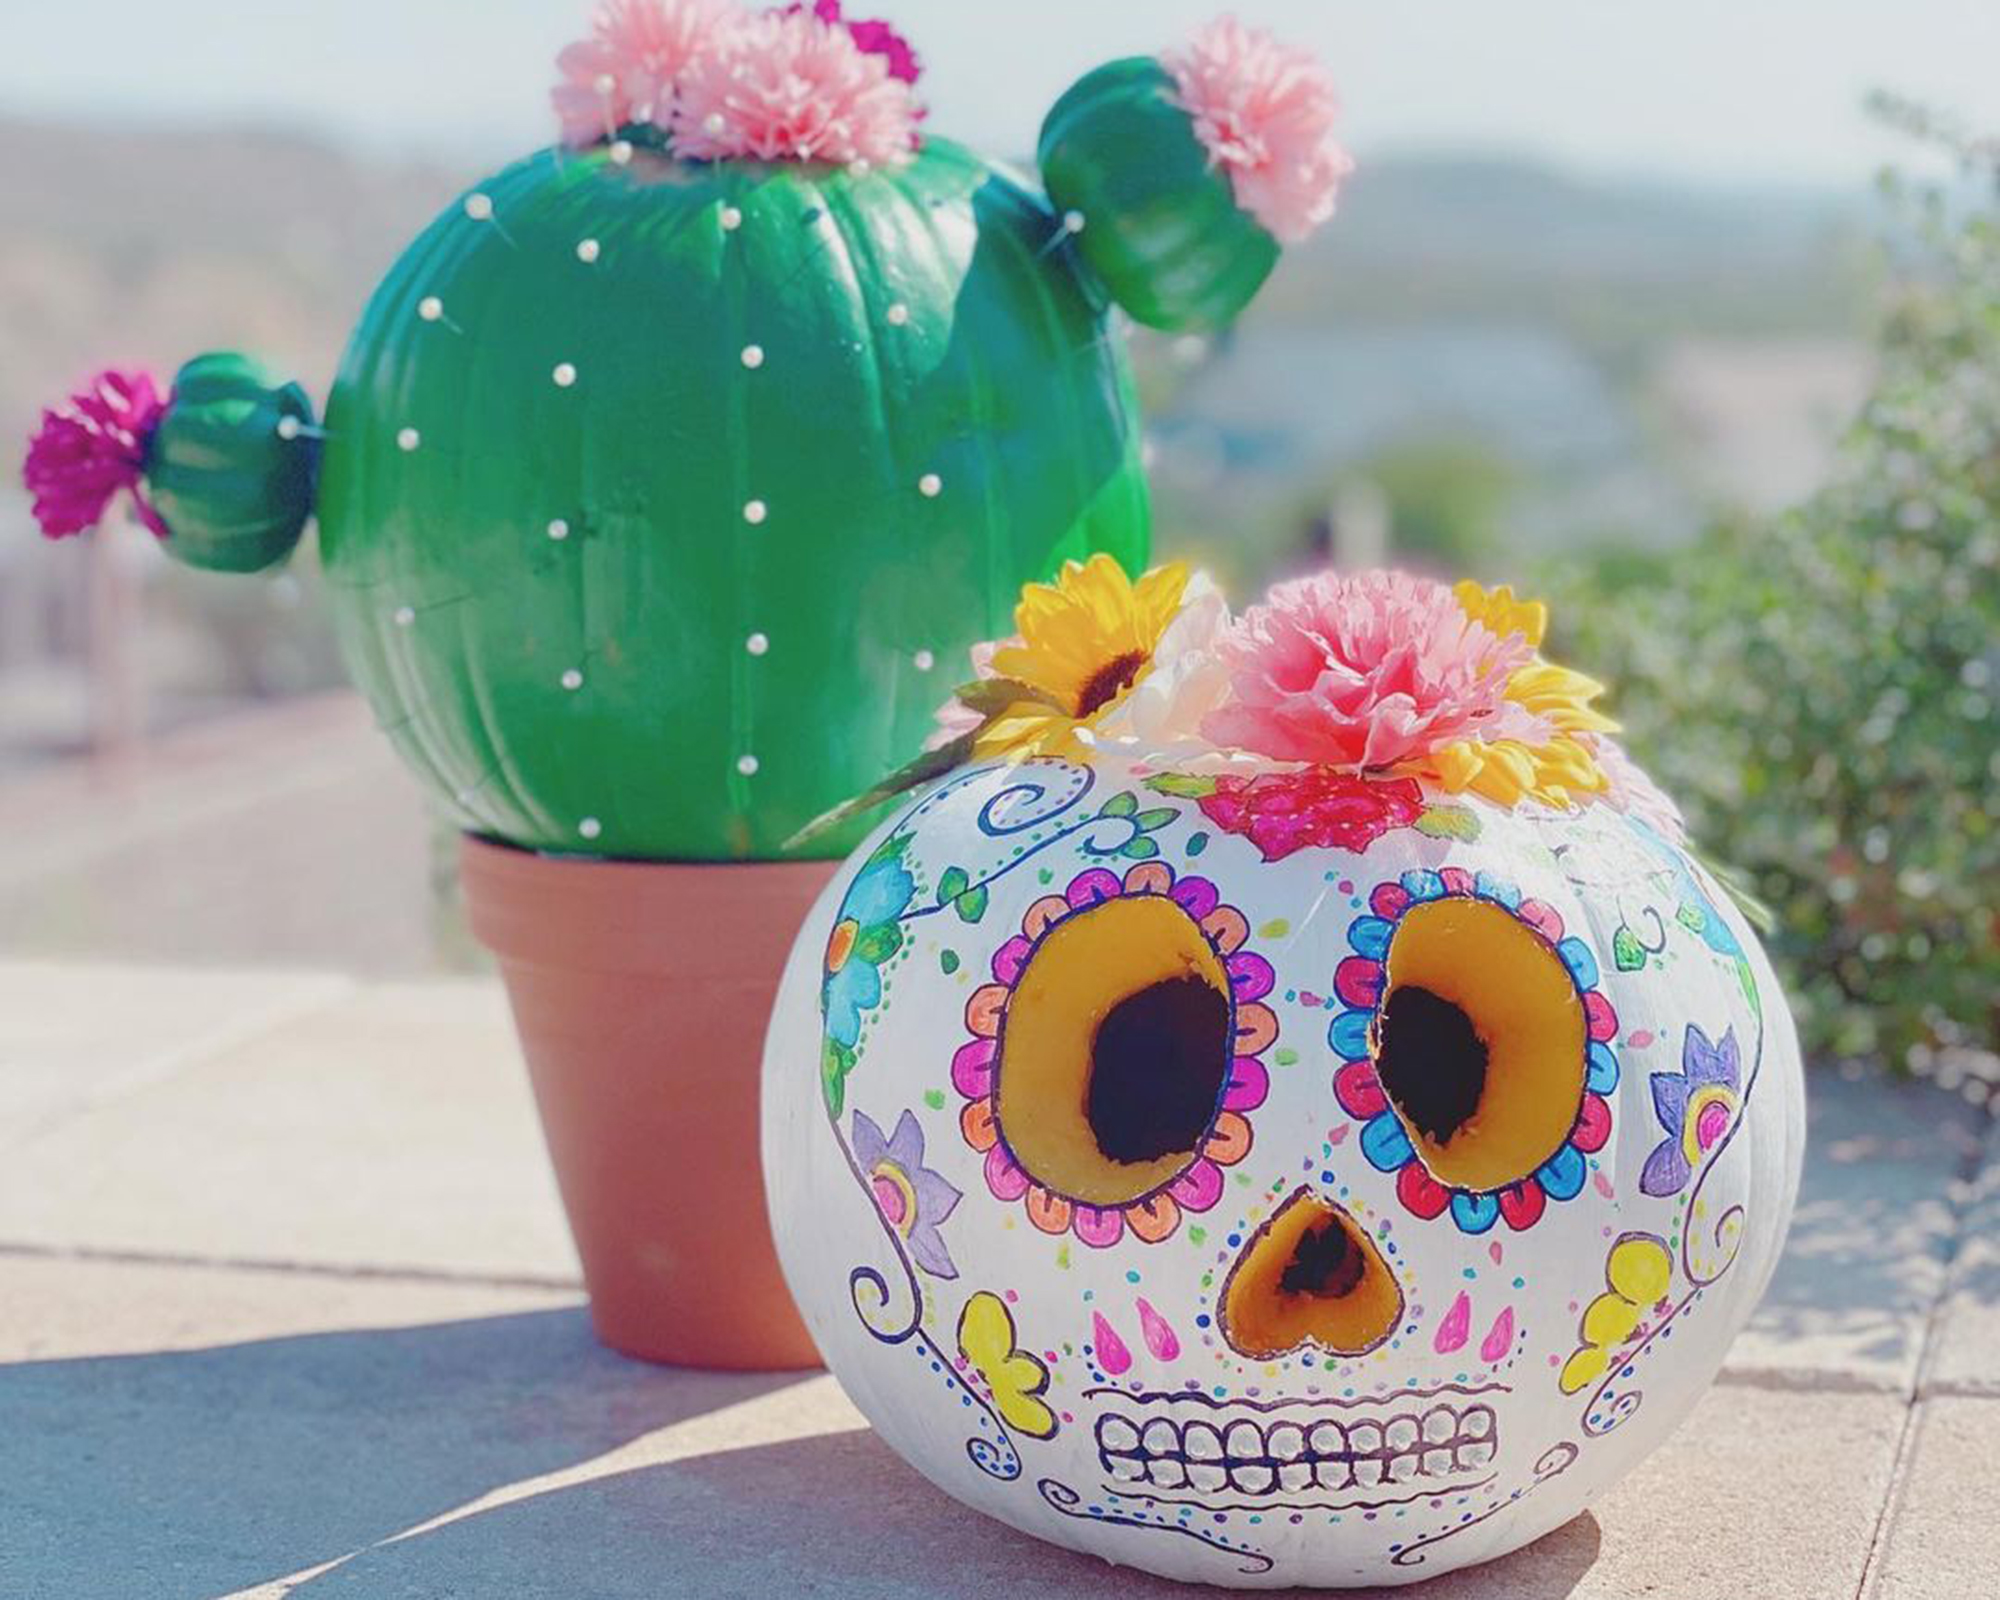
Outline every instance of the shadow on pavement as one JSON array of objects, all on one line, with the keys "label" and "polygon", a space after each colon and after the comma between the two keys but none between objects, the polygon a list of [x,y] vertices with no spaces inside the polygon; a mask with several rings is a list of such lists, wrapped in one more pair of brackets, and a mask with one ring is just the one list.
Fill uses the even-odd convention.
[{"label": "shadow on pavement", "polygon": [[[629,1362],[596,1345],[581,1307],[413,1327],[310,1335],[180,1352],[13,1364],[0,1368],[0,1594],[150,1600],[221,1594],[333,1560],[505,1485],[584,1462],[661,1427],[750,1399],[813,1375],[690,1373]],[[501,1567],[482,1593],[522,1594]]]},{"label": "shadow on pavement", "polygon": [[[961,1507],[909,1469],[871,1432],[857,1429],[652,1466],[562,1487],[363,1552],[298,1589],[301,1600],[353,1600],[380,1596],[507,1595],[512,1600],[776,1600],[796,1594],[865,1600],[985,1600],[998,1595],[1070,1600],[1218,1593],[1154,1578],[1049,1546]],[[1555,1600],[1571,1594],[1598,1556],[1600,1529],[1588,1512],[1530,1547],[1498,1562],[1396,1592],[1436,1600]]]}]

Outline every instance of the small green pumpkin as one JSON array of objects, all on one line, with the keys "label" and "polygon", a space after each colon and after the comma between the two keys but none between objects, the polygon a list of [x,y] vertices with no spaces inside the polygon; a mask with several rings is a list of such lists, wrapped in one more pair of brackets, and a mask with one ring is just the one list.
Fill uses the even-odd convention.
[{"label": "small green pumpkin", "polygon": [[1133,57],[1109,63],[1080,79],[1053,107],[1041,130],[1038,157],[1050,202],[1068,218],[1079,252],[1110,294],[1137,322],[1166,330],[1219,327],[1233,320],[1255,295],[1278,261],[1280,243],[1238,204],[1228,177],[1214,165],[1195,133],[1192,119],[1176,98],[1174,79],[1155,57]]},{"label": "small green pumpkin", "polygon": [[296,545],[312,508],[319,447],[311,400],[298,383],[275,383],[261,366],[241,354],[222,352],[199,356],[179,369],[170,404],[150,443],[144,474],[150,501],[170,531],[163,548],[173,557],[195,568],[241,573],[258,571],[284,560]]}]

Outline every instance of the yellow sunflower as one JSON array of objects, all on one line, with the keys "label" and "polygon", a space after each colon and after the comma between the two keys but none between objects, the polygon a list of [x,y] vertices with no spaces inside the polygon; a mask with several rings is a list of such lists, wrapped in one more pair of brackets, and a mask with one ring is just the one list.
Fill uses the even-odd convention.
[{"label": "yellow sunflower", "polygon": [[1556,731],[1546,743],[1532,746],[1517,740],[1457,742],[1433,753],[1420,763],[1421,773],[1452,793],[1471,791],[1510,808],[1525,798],[1563,809],[1609,788],[1588,735],[1614,731],[1618,725],[1591,707],[1604,686],[1587,676],[1543,659],[1539,651],[1546,632],[1547,610],[1543,603],[1517,599],[1507,585],[1489,591],[1469,579],[1454,586],[1454,593],[1467,615],[1499,636],[1518,631],[1539,652],[1509,677],[1506,696],[1544,720]]},{"label": "yellow sunflower", "polygon": [[1014,614],[1018,637],[993,651],[988,718],[975,737],[974,754],[981,759],[999,754],[1060,754],[1073,750],[1077,729],[1092,726],[1145,676],[1163,634],[1180,609],[1190,573],[1184,563],[1172,563],[1153,569],[1134,582],[1111,556],[1099,552],[1086,562],[1067,561],[1053,583],[1027,585]]}]

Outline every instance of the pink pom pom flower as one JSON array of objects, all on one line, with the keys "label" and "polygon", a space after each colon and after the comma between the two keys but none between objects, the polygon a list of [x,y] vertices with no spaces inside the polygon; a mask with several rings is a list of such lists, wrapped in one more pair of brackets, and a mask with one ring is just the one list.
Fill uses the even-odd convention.
[{"label": "pink pom pom flower", "polygon": [[1270,34],[1225,16],[1203,27],[1162,60],[1212,162],[1228,175],[1237,203],[1282,244],[1297,243],[1333,216],[1339,184],[1352,171],[1352,161],[1332,135],[1340,104],[1331,75],[1308,51],[1281,43]]},{"label": "pink pom pom flower", "polygon": [[[907,39],[885,20],[844,20],[840,0],[815,0],[811,13],[822,22],[844,25],[863,53],[881,55],[887,63],[890,76],[908,84],[916,84],[921,72],[919,59]],[[786,14],[795,14],[806,9],[803,4],[794,4],[786,8]]]},{"label": "pink pom pom flower", "polygon": [[1509,676],[1533,658],[1533,646],[1521,632],[1497,634],[1470,618],[1449,587],[1399,572],[1324,573],[1275,587],[1262,605],[1248,609],[1216,647],[1231,673],[1231,699],[1203,721],[1202,732],[1217,742],[1270,758],[1358,770],[1382,769],[1423,756],[1463,739],[1545,741],[1553,731],[1535,714],[1507,696]]},{"label": "pink pom pom flower", "polygon": [[84,532],[100,522],[120,490],[130,490],[139,519],[158,537],[167,537],[167,526],[143,497],[140,486],[149,443],[167,405],[149,373],[112,370],[102,371],[61,406],[45,409],[24,461],[23,481],[33,499],[32,511],[45,536],[55,540]]},{"label": "pink pom pom flower", "polygon": [[673,123],[676,154],[695,160],[737,159],[893,165],[908,158],[917,141],[918,107],[909,83],[893,74],[887,56],[864,50],[848,28],[800,11],[746,16],[722,33],[715,48],[694,60],[682,79]]},{"label": "pink pom pom flower", "polygon": [[551,95],[565,144],[579,148],[610,139],[632,124],[669,125],[679,76],[696,57],[706,51],[730,13],[723,0],[606,0],[593,17],[591,36],[566,47],[558,57],[559,80]]}]

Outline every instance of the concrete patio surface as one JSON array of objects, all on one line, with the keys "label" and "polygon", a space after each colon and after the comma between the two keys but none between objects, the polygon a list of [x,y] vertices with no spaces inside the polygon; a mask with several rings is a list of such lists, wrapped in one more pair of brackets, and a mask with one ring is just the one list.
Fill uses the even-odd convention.
[{"label": "concrete patio surface", "polygon": [[[180,1600],[223,1595],[588,1600],[1188,1596],[1196,1592],[1049,1549],[958,1508],[879,1444],[830,1377],[680,1373],[624,1361],[595,1345],[503,997],[490,977],[435,975],[480,965],[439,886],[444,849],[358,701],[335,696],[171,736],[129,773],[52,768],[0,785],[0,1099],[0,1600]],[[1671,1442],[1585,1515],[1511,1559],[1402,1592],[1434,1600],[1657,1596],[1667,1600],[1981,1600],[1999,1593],[2000,1421],[2000,1172],[1984,1113],[1932,1087],[1821,1074],[1812,1080],[1812,1152],[1790,1252],[1720,1382]]]},{"label": "concrete patio surface", "polygon": [[[372,983],[306,970],[207,970],[17,961],[0,964],[0,1594],[12,1600],[260,1596],[548,1596],[579,1600],[755,1596],[1141,1596],[1192,1592],[1037,1545],[961,1510],[882,1447],[828,1376],[694,1374],[626,1362],[594,1345],[501,993],[489,979]],[[1790,1254],[1722,1380],[1670,1444],[1584,1516],[1512,1558],[1408,1592],[1428,1597],[1666,1596],[1672,1600],[1982,1596],[2000,1592],[2000,1523],[1969,1510],[2000,1497],[2000,1182],[1982,1114],[1936,1089],[1826,1074],[1813,1082],[1814,1147]]]}]

